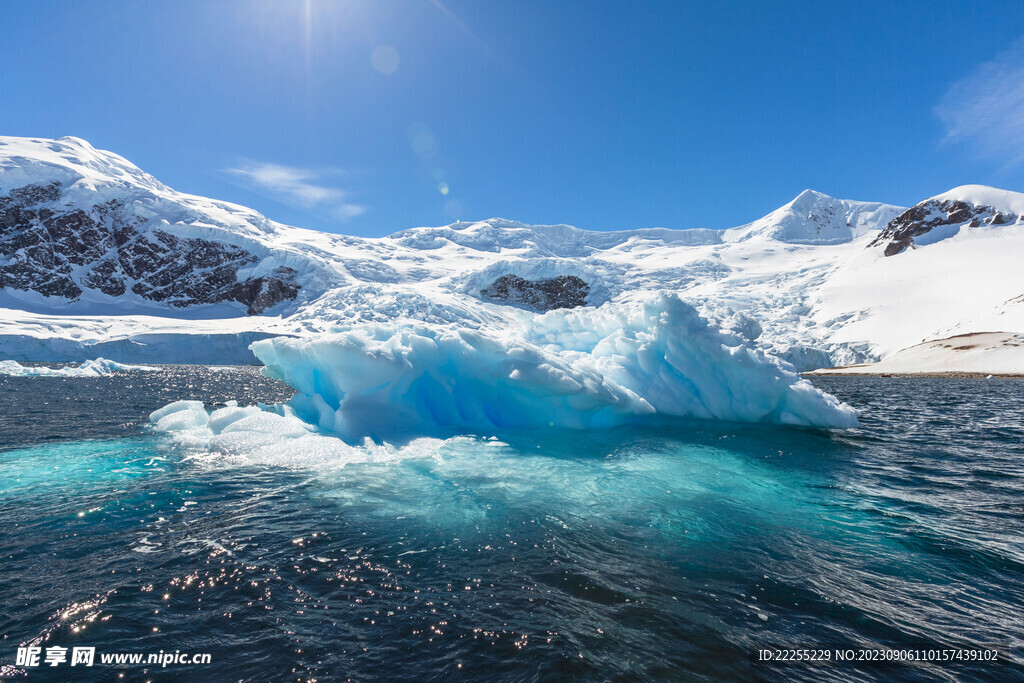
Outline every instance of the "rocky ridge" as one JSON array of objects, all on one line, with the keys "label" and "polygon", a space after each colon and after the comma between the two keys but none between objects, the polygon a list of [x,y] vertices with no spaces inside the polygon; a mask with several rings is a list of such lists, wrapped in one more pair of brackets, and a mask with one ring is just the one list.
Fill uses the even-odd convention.
[{"label": "rocky ridge", "polygon": [[1018,217],[1013,214],[1005,215],[993,207],[979,206],[956,200],[937,201],[929,200],[912,207],[889,223],[885,229],[870,242],[869,247],[884,245],[884,256],[893,256],[915,246],[915,241],[938,230],[965,225],[969,227],[978,227],[983,224],[998,225],[1016,222]]},{"label": "rocky ridge", "polygon": [[0,198],[0,287],[34,291],[45,296],[77,301],[87,288],[115,298],[130,292],[148,301],[163,302],[178,308],[229,301],[242,303],[251,316],[296,296],[300,288],[293,269],[280,267],[272,275],[238,279],[238,271],[259,261],[257,257],[239,246],[198,238],[181,238],[165,230],[140,231],[144,220],[119,199],[107,200],[85,208],[60,206],[63,188],[59,181],[13,188]]}]

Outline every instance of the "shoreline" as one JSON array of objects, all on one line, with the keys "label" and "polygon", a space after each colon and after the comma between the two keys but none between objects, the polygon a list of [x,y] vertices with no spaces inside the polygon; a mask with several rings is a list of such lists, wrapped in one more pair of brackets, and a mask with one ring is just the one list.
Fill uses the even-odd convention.
[{"label": "shoreline", "polygon": [[832,377],[893,378],[917,378],[921,379],[934,378],[979,379],[1024,379],[1024,374],[1018,373],[995,373],[951,371],[917,372],[893,372],[889,373],[877,372],[853,372],[845,371],[841,368],[833,368],[800,373],[801,377],[809,378],[825,376]]}]

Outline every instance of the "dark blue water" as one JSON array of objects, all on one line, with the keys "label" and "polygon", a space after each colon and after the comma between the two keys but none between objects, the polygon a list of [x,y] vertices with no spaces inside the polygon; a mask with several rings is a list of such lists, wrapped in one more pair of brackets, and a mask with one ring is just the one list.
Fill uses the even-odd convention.
[{"label": "dark blue water", "polygon": [[[500,435],[500,440],[452,439],[425,453],[400,451],[377,462],[340,467],[311,453],[300,467],[278,467],[268,453],[229,458],[187,450],[148,430],[147,412],[179,398],[278,402],[291,392],[245,367],[228,371],[182,367],[96,379],[0,378],[0,664],[33,680],[213,680],[650,680],[1024,680],[1024,381],[823,378],[815,382],[864,411],[863,428],[845,433],[709,424],[662,430]],[[1003,663],[992,665],[768,666],[751,663],[749,651],[768,645],[868,647],[960,646],[974,643],[999,647]],[[209,665],[13,668],[17,647],[95,646],[98,652],[209,652]]]}]

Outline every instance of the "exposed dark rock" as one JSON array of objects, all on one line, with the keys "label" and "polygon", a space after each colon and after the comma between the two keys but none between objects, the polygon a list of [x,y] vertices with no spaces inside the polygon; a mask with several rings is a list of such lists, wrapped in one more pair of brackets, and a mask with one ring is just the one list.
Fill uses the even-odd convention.
[{"label": "exposed dark rock", "polygon": [[970,225],[976,227],[982,219],[991,218],[994,225],[997,218],[1003,223],[1003,217],[991,207],[974,205],[957,200],[948,200],[941,202],[930,200],[916,205],[895,218],[887,226],[868,246],[873,247],[885,244],[884,256],[893,256],[914,245],[914,238],[927,234],[937,227],[951,225],[959,225],[970,222]]},{"label": "exposed dark rock", "polygon": [[249,314],[257,314],[281,302],[295,298],[300,290],[294,269],[280,268],[271,275],[238,280],[237,271],[260,261],[243,247],[205,239],[179,237],[164,230],[142,231],[144,220],[115,199],[83,209],[59,205],[63,187],[55,181],[12,189],[0,199],[0,288],[35,291],[45,296],[77,300],[89,288],[110,296],[120,296],[130,291],[144,299],[181,308],[202,304],[233,301],[245,305]]},{"label": "exposed dark rock", "polygon": [[110,296],[122,296],[126,290],[125,283],[119,275],[119,266],[116,260],[108,259],[100,262],[83,278],[82,282],[85,286],[96,289]]},{"label": "exposed dark rock", "polygon": [[282,267],[275,270],[274,277],[266,278],[251,278],[235,286],[233,299],[247,305],[247,310],[250,315],[259,313],[283,301],[296,298],[300,286],[295,281],[298,272],[290,268]]},{"label": "exposed dark rock", "polygon": [[504,303],[519,305],[541,312],[563,308],[573,308],[585,305],[590,288],[586,282],[577,276],[560,276],[550,279],[531,281],[515,275],[505,275],[498,278],[490,285],[479,292],[483,298]]},{"label": "exposed dark rock", "polygon": [[13,203],[28,205],[33,205],[51,201],[56,201],[60,196],[62,191],[62,187],[60,183],[55,181],[50,182],[30,185],[12,189],[9,193],[10,199]]}]

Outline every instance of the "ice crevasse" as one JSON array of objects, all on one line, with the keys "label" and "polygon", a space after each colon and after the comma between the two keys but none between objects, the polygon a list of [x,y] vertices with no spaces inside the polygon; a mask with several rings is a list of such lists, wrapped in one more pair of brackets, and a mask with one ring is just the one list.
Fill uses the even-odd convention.
[{"label": "ice crevasse", "polygon": [[[407,324],[356,325],[340,333],[306,338],[275,338],[257,341],[250,348],[265,365],[264,374],[288,382],[298,393],[259,424],[265,431],[267,419],[282,418],[281,427],[294,432],[297,424],[322,435],[334,435],[353,443],[369,438],[379,443],[416,437],[466,433],[485,435],[508,429],[553,427],[583,430],[688,418],[840,428],[857,426],[856,410],[802,380],[784,364],[758,350],[741,337],[714,327],[675,295],[660,295],[638,301],[609,303],[595,309],[558,310],[520,320],[505,330]],[[225,413],[215,420],[193,414],[198,408],[182,401],[177,418],[169,406],[155,414],[156,423],[194,425],[215,434],[242,428],[229,416],[252,417],[248,412]]]}]

